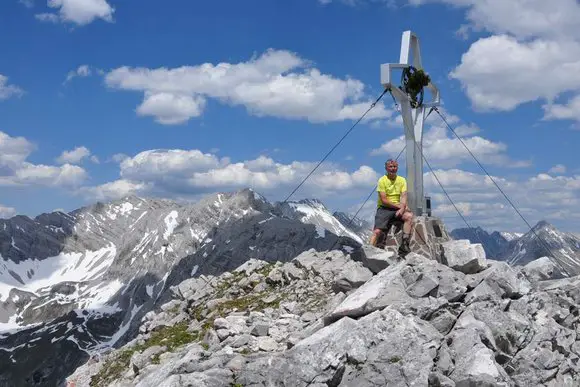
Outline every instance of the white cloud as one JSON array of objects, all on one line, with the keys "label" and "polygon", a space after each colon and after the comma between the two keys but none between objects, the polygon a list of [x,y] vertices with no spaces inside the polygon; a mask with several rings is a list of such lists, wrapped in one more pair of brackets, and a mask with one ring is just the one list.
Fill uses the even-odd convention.
[{"label": "white cloud", "polygon": [[519,42],[516,38],[504,35],[478,39],[462,57],[461,64],[452,71],[450,76],[460,81],[475,108],[482,110],[512,110],[521,104],[540,99],[552,100],[562,93],[580,88],[580,43],[572,41],[553,41],[538,39],[528,42]]},{"label": "white cloud", "polygon": [[[466,162],[474,163],[473,158],[460,141],[443,127],[439,126],[433,126],[425,132],[423,140],[423,150],[425,157],[431,166],[446,167],[453,167]],[[462,137],[462,141],[477,158],[481,162],[485,164],[499,165],[503,165],[507,167],[521,167],[528,166],[529,162],[515,162],[506,155],[507,146],[500,142],[494,142],[479,136],[473,136],[469,137]],[[405,137],[402,135],[383,144],[378,148],[371,150],[371,156],[387,155],[393,157],[398,155],[401,150],[405,147]]]},{"label": "white cloud", "polygon": [[121,176],[127,179],[134,180],[152,181],[173,178],[182,179],[191,177],[193,173],[201,171],[206,171],[219,168],[222,164],[216,156],[211,154],[205,154],[198,150],[184,150],[174,149],[172,150],[150,150],[139,153],[135,157],[126,159],[121,164]]},{"label": "white cloud", "polygon": [[12,137],[3,132],[0,132],[0,186],[12,186],[35,185],[55,187],[60,186],[77,186],[83,182],[87,177],[86,171],[80,167],[68,164],[57,167],[58,166],[40,165],[31,163],[26,160],[32,151],[36,149],[35,145],[23,137]]},{"label": "white cloud", "polygon": [[43,165],[36,165],[29,163],[24,163],[21,168],[15,171],[15,181],[20,184],[50,186],[54,187],[63,186],[76,186],[82,183],[87,177],[86,171],[82,168],[74,165],[66,164],[60,167]]},{"label": "white cloud", "polygon": [[57,9],[57,13],[45,13],[37,14],[36,18],[42,21],[55,22],[69,22],[81,26],[89,24],[98,18],[108,22],[112,22],[114,10],[106,0],[48,0],[47,4],[49,8]]},{"label": "white cloud", "polygon": [[8,84],[8,78],[0,73],[0,101],[16,96],[15,97],[21,96],[24,93],[23,90],[16,86]]},{"label": "white cloud", "polygon": [[418,5],[429,3],[444,3],[458,7],[467,8],[466,17],[472,29],[479,31],[484,30],[496,34],[508,33],[519,38],[528,38],[540,36],[557,38],[570,36],[576,38],[580,37],[580,32],[577,27],[577,22],[580,17],[580,6],[576,0],[553,0],[549,2],[542,0],[512,0],[508,1],[498,0],[409,0],[409,4]]},{"label": "white cloud", "polygon": [[146,191],[146,184],[140,183],[135,183],[124,179],[120,179],[115,181],[107,183],[94,187],[83,187],[78,190],[79,193],[92,200],[112,200],[121,198],[130,194],[139,194]]},{"label": "white cloud", "polygon": [[44,22],[55,23],[55,24],[59,22],[60,20],[58,15],[57,14],[49,13],[43,13],[39,14],[36,14],[35,17],[36,19]]},{"label": "white cloud", "polygon": [[122,153],[117,153],[112,156],[111,159],[113,162],[120,163],[126,159],[131,158],[127,155]]},{"label": "white cloud", "polygon": [[95,156],[91,157],[91,151],[84,146],[74,148],[72,151],[63,151],[59,157],[55,160],[60,164],[66,164],[64,163],[74,164],[79,164],[83,159],[88,158],[94,162],[98,162],[98,160]]},{"label": "white cloud", "polygon": [[[540,174],[524,180],[508,179],[496,176],[492,177],[531,225],[542,219],[558,224],[565,228],[572,228],[579,218],[575,214],[580,203],[580,176],[569,177]],[[528,231],[526,225],[488,176],[455,169],[449,170],[436,170],[435,174],[455,204],[471,226],[479,225],[490,230]],[[424,175],[426,194],[430,194],[432,198],[434,215],[443,217],[449,229],[466,226],[444,194],[430,171]],[[538,208],[538,199],[543,204]]]},{"label": "white cloud", "polygon": [[466,124],[460,125],[454,128],[455,133],[460,137],[469,136],[477,133],[480,132],[480,128],[475,124],[471,123],[473,124]]},{"label": "white cloud", "polygon": [[8,207],[0,205],[0,218],[9,218],[17,214],[16,209],[12,208],[13,207]]},{"label": "white cloud", "polygon": [[362,5],[368,2],[374,3],[385,4],[387,7],[392,8],[396,8],[396,0],[318,0],[319,3],[323,5],[327,5],[333,2],[333,1],[339,3],[345,4],[345,5],[353,7]]},{"label": "white cloud", "polygon": [[28,8],[32,8],[34,5],[34,0],[19,0],[19,3],[23,4],[24,6]]},{"label": "white cloud", "polygon": [[80,65],[77,69],[73,70],[68,73],[66,78],[64,82],[65,84],[69,82],[73,79],[77,77],[87,77],[91,75],[92,73],[90,66],[86,65]]},{"label": "white cloud", "polygon": [[466,9],[466,18],[469,24],[460,26],[458,33],[465,36],[468,31],[487,32],[491,35],[478,39],[462,57],[460,64],[450,72],[450,77],[460,82],[475,109],[482,111],[510,111],[523,104],[535,101],[544,101],[545,119],[561,119],[578,120],[580,103],[576,97],[562,104],[553,104],[554,100],[566,92],[580,92],[580,30],[577,22],[580,18],[580,3],[576,0],[556,0],[547,2],[543,0],[408,0],[410,4],[442,3]]},{"label": "white cloud", "polygon": [[[286,195],[304,179],[317,163],[297,161],[288,164],[283,164],[263,155],[255,159],[232,163],[229,158],[219,158],[212,154],[204,153],[198,150],[153,150],[142,152],[133,157],[123,160],[120,165],[120,180],[100,186],[83,189],[84,194],[90,196],[111,196],[118,193],[122,196],[129,190],[139,190],[144,193],[173,197],[180,196],[193,196],[206,192],[233,190],[250,187],[265,193],[280,197]],[[367,166],[362,166],[352,172],[345,171],[335,165],[327,163],[320,166],[301,188],[300,194],[305,195],[311,194],[317,197],[334,195],[337,191],[348,194],[352,191],[365,190],[370,186],[375,184],[379,176],[373,169]]]},{"label": "white cloud", "polygon": [[566,168],[565,166],[561,164],[558,164],[549,169],[548,173],[557,174],[561,174],[566,173]]},{"label": "white cloud", "polygon": [[[307,61],[288,51],[278,50],[268,50],[263,54],[248,61],[234,64],[228,63],[211,64],[207,63],[195,66],[184,66],[172,69],[162,68],[156,69],[121,67],[109,72],[105,78],[106,84],[112,88],[143,92],[144,100],[137,110],[138,114],[155,116],[158,122],[165,124],[179,124],[204,113],[206,98],[214,98],[225,104],[245,106],[249,113],[258,116],[272,116],[289,119],[304,119],[316,123],[349,119],[358,119],[373,101],[364,92],[364,85],[360,81],[348,78],[343,80],[322,73]],[[368,115],[367,119],[386,118],[392,113],[381,104],[377,105]]]},{"label": "white cloud", "polygon": [[35,150],[36,146],[23,137],[12,137],[5,133],[0,131],[0,166],[12,168],[16,168],[24,162],[31,152]]},{"label": "white cloud", "polygon": [[543,106],[545,113],[544,119],[548,120],[563,119],[568,119],[573,120],[580,121],[580,94],[578,94],[570,99],[567,103],[563,104],[547,104]]},{"label": "white cloud", "polygon": [[154,116],[159,123],[168,125],[186,123],[190,118],[199,116],[202,114],[206,104],[205,98],[198,96],[182,95],[162,92],[156,93],[146,92],[143,103],[137,109],[137,113],[142,116]]}]

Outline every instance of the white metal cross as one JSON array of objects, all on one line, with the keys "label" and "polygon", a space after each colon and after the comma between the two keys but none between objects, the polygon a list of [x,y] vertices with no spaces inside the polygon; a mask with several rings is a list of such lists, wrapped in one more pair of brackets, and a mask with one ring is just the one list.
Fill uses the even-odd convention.
[{"label": "white metal cross", "polygon": [[405,31],[402,35],[400,58],[399,63],[381,64],[381,83],[385,89],[390,89],[394,97],[401,107],[401,112],[403,120],[406,142],[406,158],[409,206],[415,215],[423,215],[427,211],[423,185],[423,154],[422,143],[424,122],[428,109],[439,105],[440,97],[438,88],[431,82],[426,86],[431,92],[432,99],[417,106],[412,104],[412,100],[407,93],[394,84],[394,71],[400,71],[412,65],[417,71],[423,69],[421,59],[419,40],[416,34],[411,31]]}]

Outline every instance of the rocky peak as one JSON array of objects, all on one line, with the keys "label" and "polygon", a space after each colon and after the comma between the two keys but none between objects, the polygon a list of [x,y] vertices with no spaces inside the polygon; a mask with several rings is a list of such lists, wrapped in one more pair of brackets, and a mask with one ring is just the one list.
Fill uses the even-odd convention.
[{"label": "rocky peak", "polygon": [[531,229],[538,230],[543,230],[541,229],[548,230],[555,230],[555,227],[551,224],[545,220],[541,220]]},{"label": "rocky peak", "polygon": [[552,225],[545,221],[540,221],[529,231],[520,237],[509,242],[508,247],[501,258],[513,264],[525,265],[541,257],[548,256],[558,267],[559,271],[569,276],[574,276],[580,274],[580,245],[574,237],[558,230]]}]

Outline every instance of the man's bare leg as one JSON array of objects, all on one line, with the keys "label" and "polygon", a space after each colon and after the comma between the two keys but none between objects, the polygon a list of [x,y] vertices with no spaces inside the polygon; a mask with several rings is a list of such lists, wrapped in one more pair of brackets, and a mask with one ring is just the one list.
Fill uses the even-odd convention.
[{"label": "man's bare leg", "polygon": [[401,245],[399,249],[399,255],[404,256],[410,252],[410,246],[409,246],[411,234],[413,226],[413,214],[411,211],[407,211],[402,215],[403,225],[403,233],[402,238]]},{"label": "man's bare leg", "polygon": [[370,243],[371,245],[376,247],[378,239],[380,238],[381,234],[381,230],[379,229],[374,229],[373,232],[373,234],[370,239]]},{"label": "man's bare leg", "polygon": [[403,215],[402,219],[404,223],[403,228],[403,233],[410,236],[411,232],[412,232],[413,222],[413,213],[410,211],[406,211]]}]

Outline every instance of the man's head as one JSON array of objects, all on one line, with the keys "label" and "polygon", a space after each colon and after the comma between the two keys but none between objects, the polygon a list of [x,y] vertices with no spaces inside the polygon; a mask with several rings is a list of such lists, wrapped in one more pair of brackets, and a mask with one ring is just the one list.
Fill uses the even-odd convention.
[{"label": "man's head", "polygon": [[388,176],[391,178],[395,178],[397,175],[398,167],[398,163],[396,160],[390,159],[386,161],[385,166],[386,171]]}]

